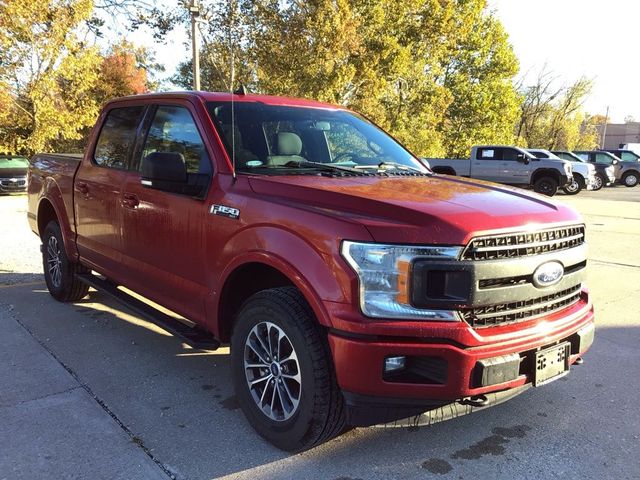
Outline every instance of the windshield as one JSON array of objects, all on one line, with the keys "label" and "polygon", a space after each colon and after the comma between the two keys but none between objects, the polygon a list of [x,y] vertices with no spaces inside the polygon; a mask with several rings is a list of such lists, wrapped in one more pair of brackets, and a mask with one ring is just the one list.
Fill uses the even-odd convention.
[{"label": "windshield", "polygon": [[562,160],[560,157],[551,152],[547,150],[541,149],[531,149],[527,151],[536,157],[536,158],[543,159],[549,159]]},{"label": "windshield", "polygon": [[4,169],[13,168],[27,168],[29,164],[28,160],[24,157],[0,157],[0,168]]},{"label": "windshield", "polygon": [[209,113],[230,157],[235,154],[236,171],[264,174],[280,173],[295,174],[305,170],[317,168],[362,172],[383,170],[387,173],[418,172],[427,174],[428,170],[411,154],[388,135],[358,115],[346,111],[317,108],[270,105],[256,102],[235,102],[233,126],[232,125],[231,102],[208,102]]}]

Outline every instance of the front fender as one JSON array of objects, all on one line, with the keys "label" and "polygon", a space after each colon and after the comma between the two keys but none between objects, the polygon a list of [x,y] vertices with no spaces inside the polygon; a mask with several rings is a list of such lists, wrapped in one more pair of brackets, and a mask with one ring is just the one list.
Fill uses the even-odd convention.
[{"label": "front fender", "polygon": [[[328,327],[332,326],[331,319],[323,305],[323,301],[343,303],[351,300],[354,274],[339,254],[340,239],[334,235],[322,239],[315,237],[316,244],[311,243],[296,233],[284,228],[269,226],[257,226],[243,230],[234,236],[225,246],[222,257],[225,261],[219,281],[213,291],[212,305],[214,313],[219,311],[222,290],[228,278],[237,268],[249,263],[262,263],[279,271],[289,279],[303,294],[321,324]],[[362,228],[357,235],[365,240],[371,240],[370,235]]]}]

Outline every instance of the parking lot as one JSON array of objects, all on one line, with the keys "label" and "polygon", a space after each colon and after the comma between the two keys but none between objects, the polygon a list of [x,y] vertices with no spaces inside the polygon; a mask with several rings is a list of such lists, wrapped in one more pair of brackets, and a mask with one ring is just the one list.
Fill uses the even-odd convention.
[{"label": "parking lot", "polygon": [[597,313],[596,340],[583,365],[574,367],[570,375],[539,389],[532,389],[504,404],[454,420],[420,428],[358,428],[306,453],[291,455],[276,449],[256,435],[236,405],[229,377],[227,348],[211,351],[194,350],[94,290],[79,304],[60,304],[50,297],[43,282],[38,238],[30,232],[26,218],[26,196],[0,197],[0,325],[3,343],[0,353],[0,479],[67,478],[123,479],[150,478],[207,479],[225,477],[253,479],[387,479],[442,478],[446,479],[581,478],[640,479],[640,420],[635,403],[640,385],[640,188],[615,187],[571,196],[560,194],[555,199],[573,205],[585,216],[590,253],[589,283]]}]

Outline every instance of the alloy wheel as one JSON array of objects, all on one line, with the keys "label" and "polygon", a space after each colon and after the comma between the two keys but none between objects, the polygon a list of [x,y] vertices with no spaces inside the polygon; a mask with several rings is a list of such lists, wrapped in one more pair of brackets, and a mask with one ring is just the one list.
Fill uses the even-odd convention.
[{"label": "alloy wheel", "polygon": [[53,284],[56,288],[60,287],[62,278],[61,254],[58,242],[56,236],[50,236],[47,245],[47,265],[50,278]]},{"label": "alloy wheel", "polygon": [[292,417],[297,410],[300,402],[302,381],[297,354],[289,338],[281,328],[270,322],[261,322],[254,326],[246,338],[244,352],[244,369],[248,388],[257,407],[269,418],[276,421],[285,421]]}]

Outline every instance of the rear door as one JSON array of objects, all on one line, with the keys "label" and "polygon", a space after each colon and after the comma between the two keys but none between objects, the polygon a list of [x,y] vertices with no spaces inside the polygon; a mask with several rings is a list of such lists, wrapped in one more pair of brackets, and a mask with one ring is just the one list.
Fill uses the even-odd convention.
[{"label": "rear door", "polygon": [[74,210],[76,217],[77,245],[79,253],[85,262],[101,273],[112,278],[120,277],[122,259],[121,226],[121,208],[120,201],[122,185],[127,175],[127,168],[136,138],[136,132],[145,112],[145,106],[138,105],[121,107],[115,106],[104,113],[100,120],[102,124],[92,151],[88,150],[76,175],[74,182]]},{"label": "rear door", "polygon": [[204,226],[208,218],[207,205],[204,200],[186,195],[161,191],[146,187],[141,184],[140,166],[142,158],[156,151],[180,153],[184,158],[188,175],[212,175],[212,163],[201,133],[204,129],[199,124],[189,102],[176,100],[151,107],[132,166],[123,184],[121,204],[123,249],[128,281],[130,288],[166,307],[194,321],[204,322],[204,302],[207,291]]},{"label": "rear door", "polygon": [[472,165],[471,177],[486,180],[500,182],[503,175],[502,174],[503,165],[502,156],[503,149],[499,147],[482,147],[476,149],[476,159],[471,159]]}]

